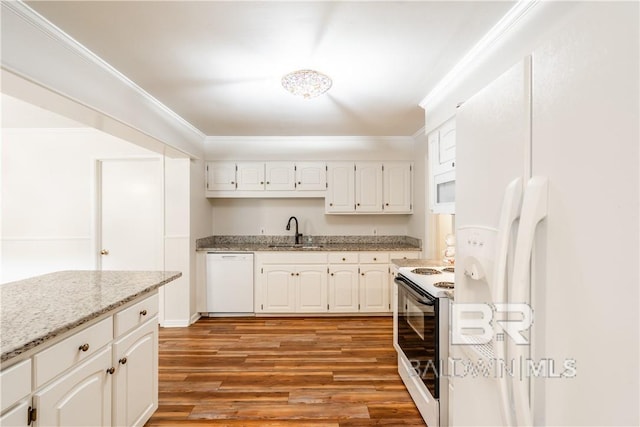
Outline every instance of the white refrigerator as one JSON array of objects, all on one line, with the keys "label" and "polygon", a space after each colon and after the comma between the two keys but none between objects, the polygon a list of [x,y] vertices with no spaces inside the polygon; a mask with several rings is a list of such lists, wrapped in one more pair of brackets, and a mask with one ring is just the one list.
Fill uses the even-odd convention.
[{"label": "white refrigerator", "polygon": [[451,425],[542,425],[565,426],[606,425],[639,425],[639,315],[639,149],[640,143],[638,2],[577,3],[561,27],[552,29],[529,55],[459,107],[456,117],[457,131],[456,229],[457,239],[455,300],[451,321],[451,356],[449,360]]}]

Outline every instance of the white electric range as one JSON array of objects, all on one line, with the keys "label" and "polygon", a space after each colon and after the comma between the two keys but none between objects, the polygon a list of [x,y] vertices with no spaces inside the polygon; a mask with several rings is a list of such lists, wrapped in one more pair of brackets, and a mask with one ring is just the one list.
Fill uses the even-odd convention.
[{"label": "white electric range", "polygon": [[435,297],[447,297],[446,291],[454,291],[454,266],[439,266],[437,267],[400,267],[397,272],[402,275],[426,291],[431,295]]}]

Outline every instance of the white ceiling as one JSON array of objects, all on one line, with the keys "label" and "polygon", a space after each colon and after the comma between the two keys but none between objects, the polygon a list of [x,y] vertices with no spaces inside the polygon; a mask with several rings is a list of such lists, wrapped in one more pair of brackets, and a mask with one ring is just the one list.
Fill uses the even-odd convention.
[{"label": "white ceiling", "polygon": [[[265,1],[30,1],[26,3],[208,136],[303,135],[352,135],[403,136],[412,135],[424,125],[424,111],[417,105],[467,51],[513,6],[514,1],[411,1],[407,2],[373,1],[307,1],[287,2]],[[333,78],[333,86],[327,94],[308,100],[295,97],[281,87],[280,80],[284,74],[300,68],[313,68]]]}]

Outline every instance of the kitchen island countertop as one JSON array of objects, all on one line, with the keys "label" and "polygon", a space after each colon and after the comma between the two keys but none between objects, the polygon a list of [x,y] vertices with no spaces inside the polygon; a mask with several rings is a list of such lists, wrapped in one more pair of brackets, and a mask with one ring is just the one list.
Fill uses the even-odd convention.
[{"label": "kitchen island countertop", "polygon": [[183,273],[172,271],[62,271],[0,285],[0,342],[1,352],[0,361],[3,365],[11,359],[42,345],[75,328],[114,310],[130,302],[143,297],[163,285],[180,277]]}]

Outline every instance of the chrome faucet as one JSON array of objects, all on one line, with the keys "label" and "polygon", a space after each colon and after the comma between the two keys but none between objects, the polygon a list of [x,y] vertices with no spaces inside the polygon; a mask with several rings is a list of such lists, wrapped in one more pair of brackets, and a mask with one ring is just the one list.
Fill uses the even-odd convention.
[{"label": "chrome faucet", "polygon": [[295,220],[295,243],[296,245],[301,243],[301,239],[303,235],[302,233],[299,233],[298,225],[298,221],[296,217],[292,216],[293,217],[290,217],[286,226],[286,230],[290,230],[291,224],[291,220]]}]

